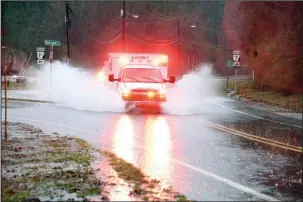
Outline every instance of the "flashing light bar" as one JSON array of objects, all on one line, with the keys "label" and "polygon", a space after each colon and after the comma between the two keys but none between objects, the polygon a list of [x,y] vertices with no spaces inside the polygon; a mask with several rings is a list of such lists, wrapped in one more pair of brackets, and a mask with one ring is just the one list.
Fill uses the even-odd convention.
[{"label": "flashing light bar", "polygon": [[143,63],[148,62],[146,63],[152,64],[158,66],[162,64],[167,64],[168,60],[168,56],[166,55],[162,55],[156,58],[151,59],[149,56],[134,56],[130,57],[126,55],[124,55],[119,57],[119,62],[122,66],[123,65],[134,63]]}]

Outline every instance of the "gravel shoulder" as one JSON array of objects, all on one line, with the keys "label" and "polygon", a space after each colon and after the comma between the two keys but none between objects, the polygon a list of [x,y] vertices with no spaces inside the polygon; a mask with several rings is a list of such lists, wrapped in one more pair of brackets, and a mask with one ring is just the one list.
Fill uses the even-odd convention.
[{"label": "gravel shoulder", "polygon": [[[173,191],[172,187],[164,187],[157,179],[151,179],[145,175],[137,168],[123,160],[118,158],[112,153],[105,151],[101,151],[92,147],[82,139],[61,135],[57,133],[46,134],[41,130],[30,125],[10,122],[8,125],[8,139],[6,142],[2,136],[1,147],[2,157],[1,161],[2,165],[2,201],[107,201],[118,200],[122,201],[155,200],[183,201],[187,200],[185,196],[177,192]],[[2,127],[2,134],[4,133],[4,127]]]}]

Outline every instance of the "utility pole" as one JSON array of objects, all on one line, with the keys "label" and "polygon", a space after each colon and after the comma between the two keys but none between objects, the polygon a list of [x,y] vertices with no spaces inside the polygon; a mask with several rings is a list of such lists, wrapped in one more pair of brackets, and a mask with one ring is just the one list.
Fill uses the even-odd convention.
[{"label": "utility pole", "polygon": [[[6,56],[7,58],[6,51],[7,47],[4,45],[0,47],[4,50],[3,52],[4,57],[3,61],[4,65],[4,87],[5,95],[4,99],[5,103],[4,106],[5,114],[4,127],[5,131],[4,132],[6,142],[8,137],[7,130],[7,63]],[[2,40],[3,42],[3,39]]]},{"label": "utility pole", "polygon": [[195,63],[196,49],[194,42],[192,45],[192,65],[191,70],[192,72],[195,68]]},{"label": "utility pole", "polygon": [[126,35],[125,31],[126,33],[125,26],[125,19],[126,15],[125,8],[125,0],[123,0],[122,16],[122,42],[123,52],[126,52],[125,41],[125,33]]},{"label": "utility pole", "polygon": [[66,26],[66,30],[67,46],[67,50],[68,60],[68,64],[70,61],[70,29],[71,23],[69,15],[69,11],[70,12],[72,13],[72,11],[69,6],[68,1],[66,1],[66,14],[65,18]]},{"label": "utility pole", "polygon": [[195,56],[193,54],[192,61],[192,66],[191,71],[195,70]]},{"label": "utility pole", "polygon": [[180,62],[180,19],[177,19],[178,34],[178,67],[180,71],[180,65],[181,67]]}]

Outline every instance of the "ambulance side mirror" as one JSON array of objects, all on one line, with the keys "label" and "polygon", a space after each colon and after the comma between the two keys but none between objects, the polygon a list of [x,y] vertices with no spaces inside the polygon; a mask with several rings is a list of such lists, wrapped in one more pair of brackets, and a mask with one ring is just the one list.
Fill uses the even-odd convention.
[{"label": "ambulance side mirror", "polygon": [[170,76],[169,82],[171,83],[175,83],[175,77],[174,76]]},{"label": "ambulance side mirror", "polygon": [[115,81],[114,76],[114,74],[110,74],[108,78],[110,82],[114,82]]}]

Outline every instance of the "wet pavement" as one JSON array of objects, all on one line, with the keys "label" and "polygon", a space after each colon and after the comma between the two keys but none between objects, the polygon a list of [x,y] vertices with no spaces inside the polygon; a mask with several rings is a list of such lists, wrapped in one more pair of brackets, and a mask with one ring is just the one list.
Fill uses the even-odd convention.
[{"label": "wet pavement", "polygon": [[[246,105],[235,101],[225,100],[218,105],[213,103],[194,114],[188,115],[174,115],[168,112],[160,114],[141,114],[136,112],[122,113],[114,113],[80,110],[65,107],[52,104],[46,104],[10,102],[8,111],[9,121],[24,122],[38,127],[47,132],[56,132],[83,138],[96,147],[112,151],[117,155],[141,168],[148,175],[158,178],[171,185],[179,192],[183,193],[193,200],[302,200],[303,193],[302,170],[302,152],[295,152],[258,142],[210,127],[207,123],[212,123],[256,136],[278,141],[298,147],[302,147],[302,124],[300,120],[282,117],[259,110],[253,109]],[[241,113],[232,110],[239,110]]]}]

